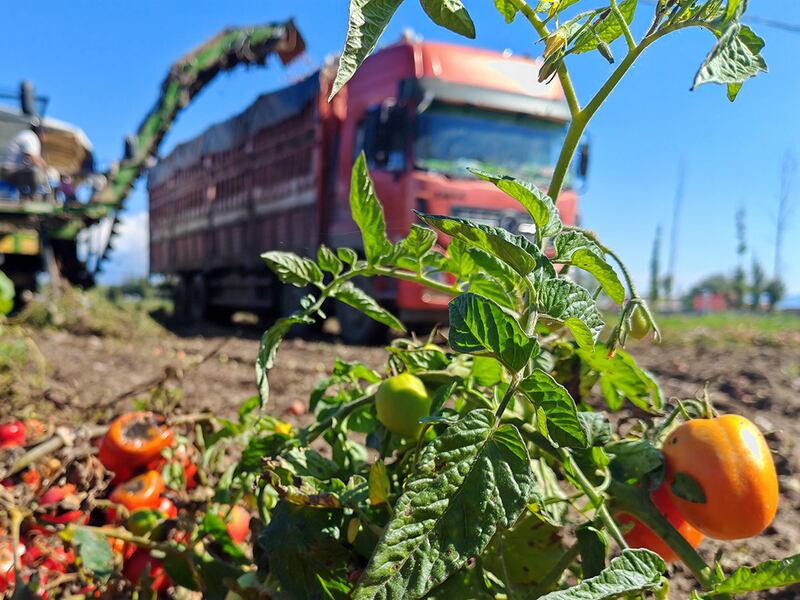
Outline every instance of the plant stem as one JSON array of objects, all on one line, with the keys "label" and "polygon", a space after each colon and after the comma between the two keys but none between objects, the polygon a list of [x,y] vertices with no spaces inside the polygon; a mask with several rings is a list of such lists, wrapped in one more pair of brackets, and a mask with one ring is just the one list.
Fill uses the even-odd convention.
[{"label": "plant stem", "polygon": [[585,493],[596,510],[600,519],[612,537],[623,550],[628,546],[614,519],[609,512],[604,500],[577,464],[569,451],[564,448],[559,448],[558,453],[563,463],[568,466],[572,473],[580,490]]},{"label": "plant stem", "polygon": [[610,0],[610,4],[612,11],[612,13],[617,20],[623,32],[629,51],[635,50],[636,44],[628,24],[621,12],[619,8],[616,0]]},{"label": "plant stem", "polygon": [[[565,63],[562,61],[557,70],[557,73],[572,117],[574,118],[582,111],[573,85]],[[525,0],[511,0],[511,2],[527,19],[542,38],[546,38],[550,33],[546,25],[538,16],[533,8],[529,6]]]},{"label": "plant stem", "polygon": [[367,388],[367,393],[359,398],[341,406],[338,411],[324,420],[314,424],[302,430],[298,435],[298,437],[304,445],[309,445],[330,427],[334,421],[343,419],[362,406],[368,404],[374,400],[376,386],[372,385]]},{"label": "plant stem", "polygon": [[560,579],[563,573],[575,559],[579,553],[579,545],[575,543],[563,553],[558,562],[552,568],[533,589],[529,597],[534,598],[538,598],[546,594]]},{"label": "plant stem", "polygon": [[609,487],[611,494],[621,509],[637,518],[668,545],[691,571],[704,589],[710,589],[714,583],[714,577],[711,569],[688,542],[684,539],[650,501],[646,491],[632,486],[612,481]]},{"label": "plant stem", "polygon": [[520,373],[513,373],[511,380],[503,398],[495,413],[496,418],[499,420],[513,396],[518,386],[520,379]]}]

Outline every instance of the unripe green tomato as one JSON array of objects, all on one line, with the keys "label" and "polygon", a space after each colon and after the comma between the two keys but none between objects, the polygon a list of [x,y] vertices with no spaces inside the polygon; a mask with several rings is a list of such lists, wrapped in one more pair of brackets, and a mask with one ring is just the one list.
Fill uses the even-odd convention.
[{"label": "unripe green tomato", "polygon": [[644,312],[644,310],[637,306],[632,312],[631,319],[630,335],[636,339],[640,340],[647,336],[650,330],[650,325]]},{"label": "unripe green tomato", "polygon": [[144,508],[140,508],[131,513],[126,522],[126,528],[135,535],[141,536],[151,532],[165,517],[163,513],[156,509]]},{"label": "unripe green tomato", "polygon": [[381,383],[376,394],[376,405],[378,420],[390,431],[404,438],[411,440],[417,440],[424,426],[418,422],[420,418],[428,416],[432,401],[422,381],[412,374],[406,372],[387,379]]}]

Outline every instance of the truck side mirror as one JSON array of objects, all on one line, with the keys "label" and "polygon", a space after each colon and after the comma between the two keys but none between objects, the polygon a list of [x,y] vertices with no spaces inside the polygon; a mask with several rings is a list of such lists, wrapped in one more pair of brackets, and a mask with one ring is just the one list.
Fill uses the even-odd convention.
[{"label": "truck side mirror", "polygon": [[34,86],[31,81],[23,81],[20,86],[20,100],[22,113],[29,116],[36,116],[36,102]]},{"label": "truck side mirror", "polygon": [[588,174],[589,164],[590,147],[588,142],[584,142],[579,146],[578,167],[578,176],[582,178],[586,178]]}]

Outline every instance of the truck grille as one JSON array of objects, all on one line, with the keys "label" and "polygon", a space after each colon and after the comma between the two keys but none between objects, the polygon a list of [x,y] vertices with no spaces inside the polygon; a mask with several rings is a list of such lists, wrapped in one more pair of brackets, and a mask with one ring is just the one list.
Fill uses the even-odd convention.
[{"label": "truck grille", "polygon": [[484,209],[475,207],[453,206],[451,209],[452,216],[495,227],[501,227],[512,233],[531,237],[536,229],[530,216],[526,213],[511,209],[503,210]]}]

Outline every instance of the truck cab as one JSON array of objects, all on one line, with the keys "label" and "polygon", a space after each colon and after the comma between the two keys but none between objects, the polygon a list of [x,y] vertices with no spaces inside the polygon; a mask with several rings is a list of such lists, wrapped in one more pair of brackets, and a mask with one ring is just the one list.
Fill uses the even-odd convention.
[{"label": "truck cab", "polygon": [[[417,220],[412,210],[465,218],[523,234],[532,233],[532,222],[521,206],[494,186],[472,175],[467,168],[514,176],[547,188],[567,129],[569,109],[558,81],[538,83],[540,61],[476,48],[405,39],[370,56],[345,87],[346,116],[342,122],[329,241],[335,246],[356,244],[359,238],[348,205],[350,172],[355,157],[364,150],[376,192],[383,205],[390,240],[401,239]],[[404,322],[429,322],[446,321],[446,305],[450,298],[405,281],[379,280],[372,282],[370,292],[397,310]],[[576,224],[578,198],[570,177],[556,202],[564,223]],[[351,337],[368,337],[372,324],[345,310],[343,329]],[[446,236],[440,236],[440,247],[446,247]]]}]

